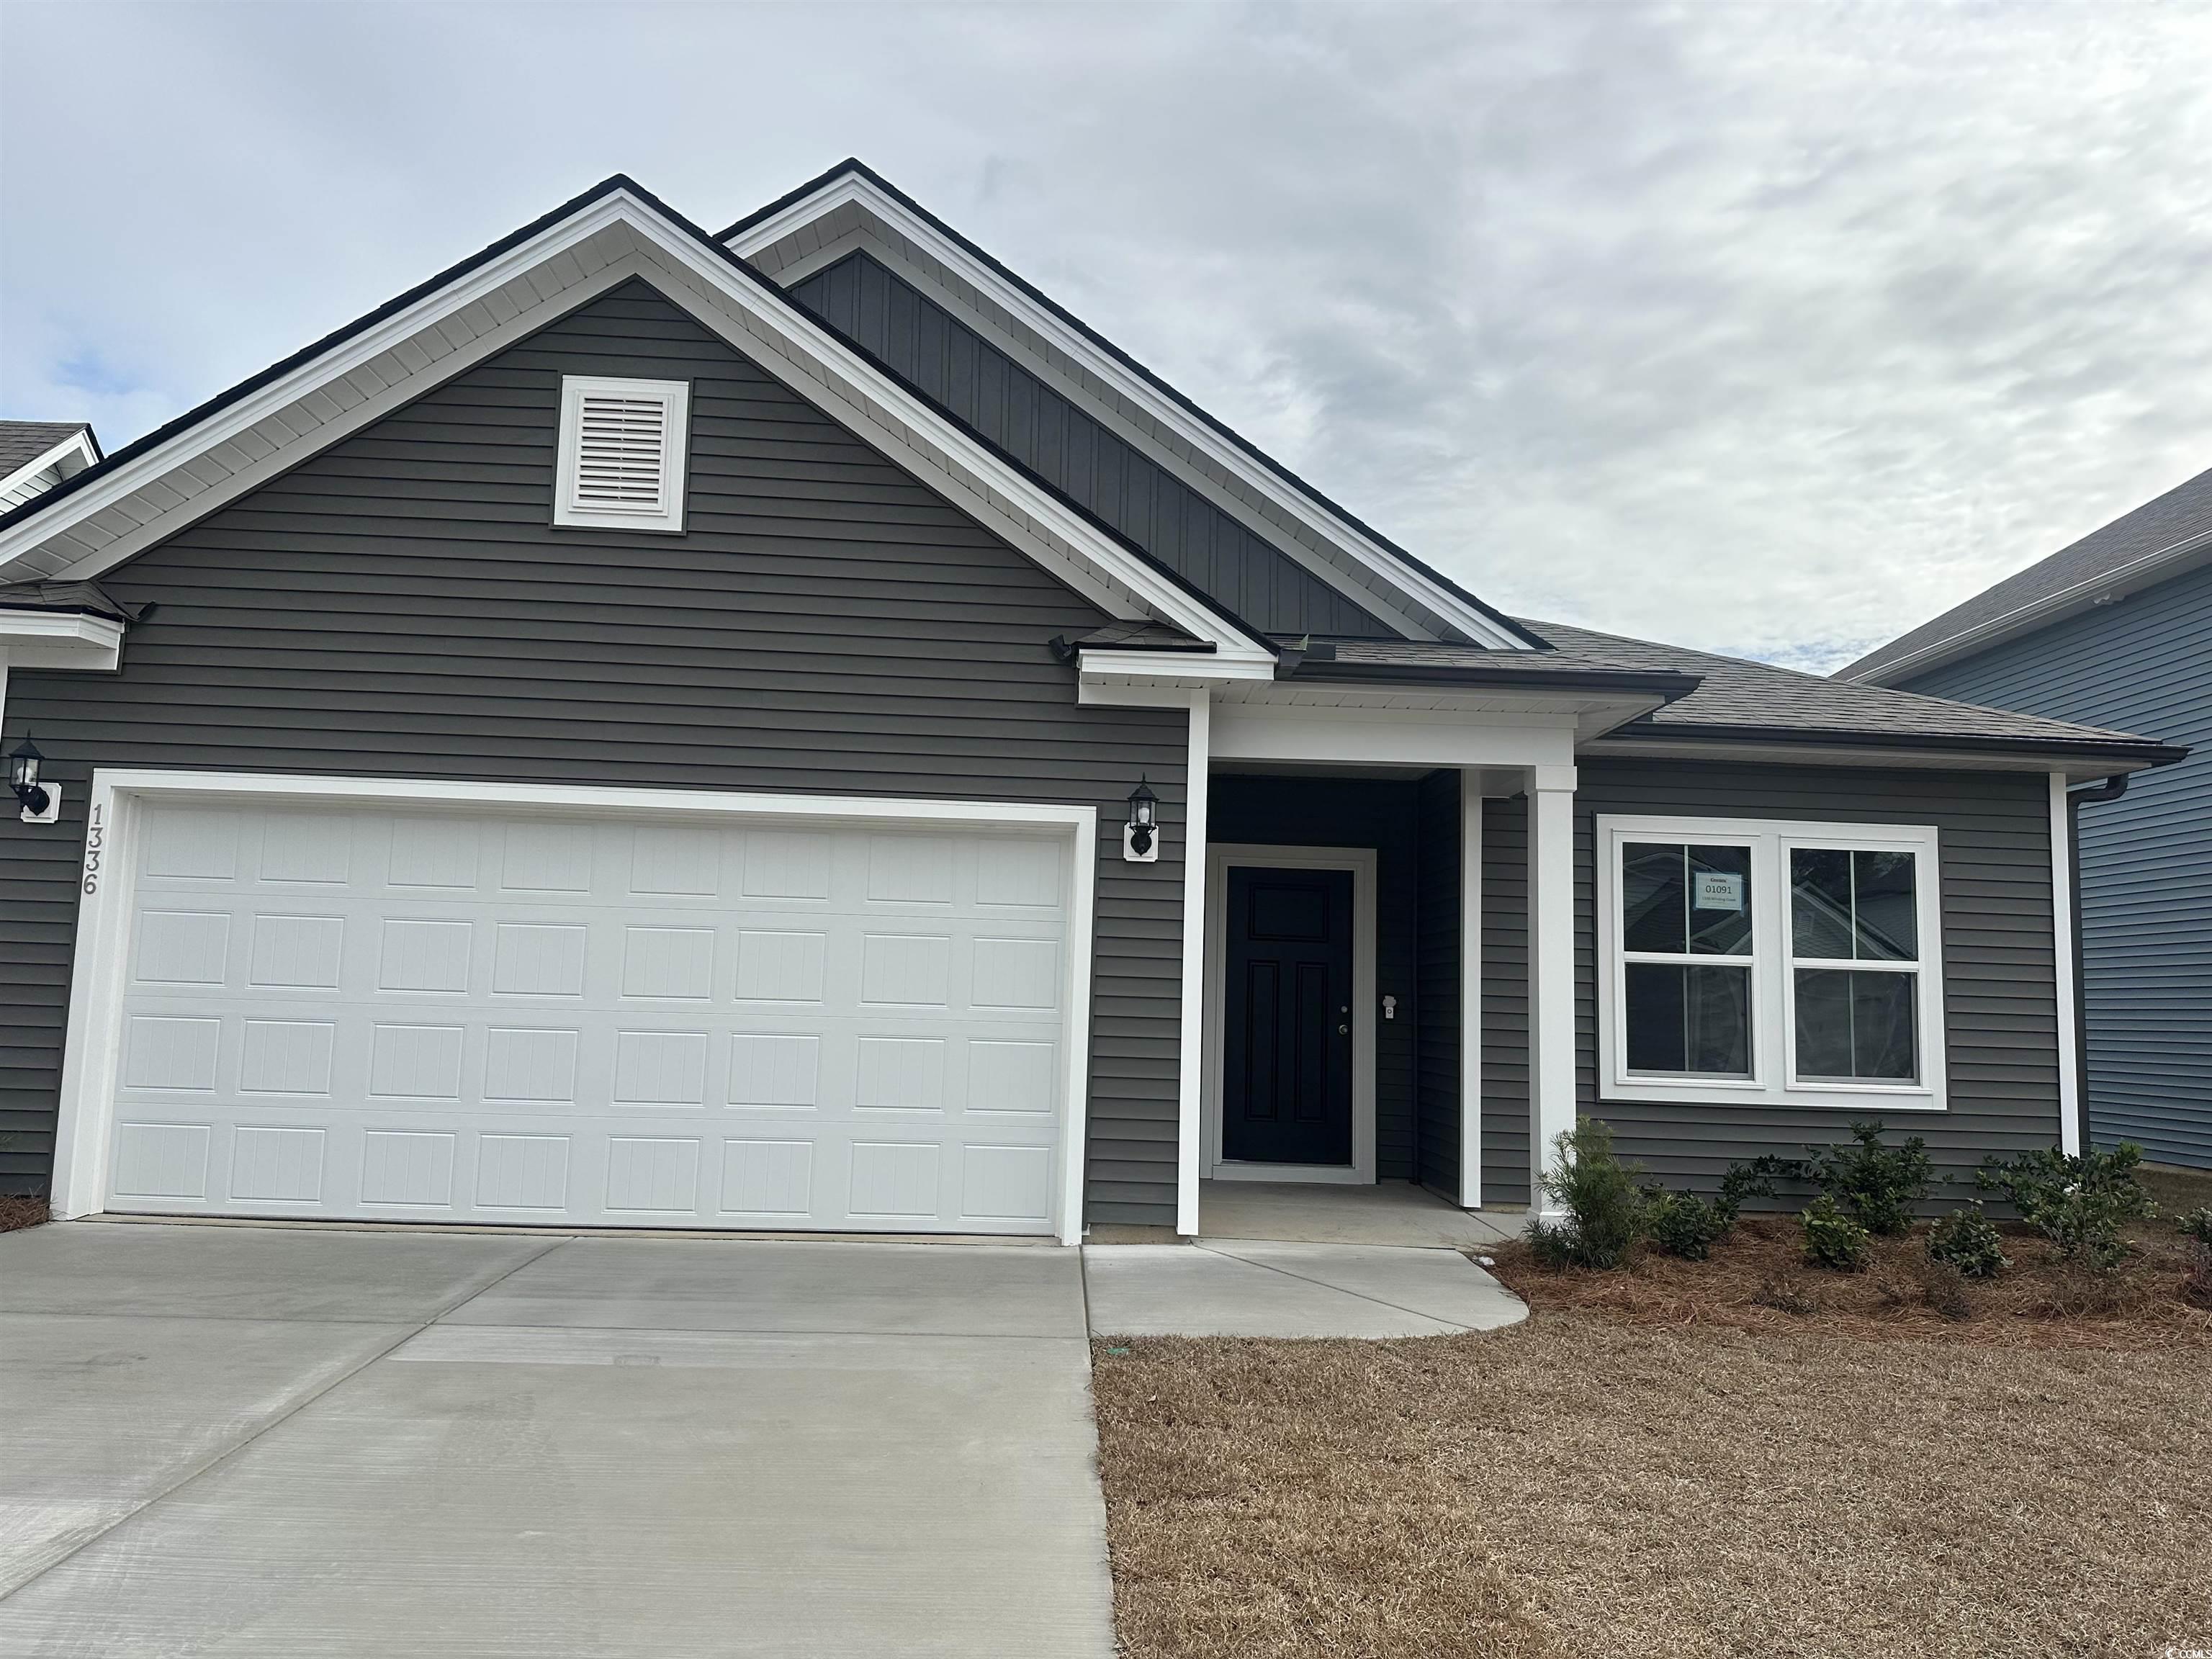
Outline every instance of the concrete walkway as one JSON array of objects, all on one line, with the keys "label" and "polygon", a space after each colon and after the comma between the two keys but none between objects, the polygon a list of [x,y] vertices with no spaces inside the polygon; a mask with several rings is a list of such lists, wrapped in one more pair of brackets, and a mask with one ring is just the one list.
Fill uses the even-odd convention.
[{"label": "concrete walkway", "polygon": [[621,1659],[624,1656],[1109,1656],[1113,1650],[1103,1507],[1094,1471],[1081,1267],[1076,1253],[1046,1248],[563,1238],[76,1222],[0,1237],[0,1651],[30,1656],[221,1654]]},{"label": "concrete walkway", "polygon": [[1527,1317],[1527,1306],[1457,1249],[1298,1242],[1202,1239],[1194,1244],[1090,1246],[1085,1251],[1091,1330],[1097,1334],[1376,1339],[1449,1334],[1508,1326]]}]

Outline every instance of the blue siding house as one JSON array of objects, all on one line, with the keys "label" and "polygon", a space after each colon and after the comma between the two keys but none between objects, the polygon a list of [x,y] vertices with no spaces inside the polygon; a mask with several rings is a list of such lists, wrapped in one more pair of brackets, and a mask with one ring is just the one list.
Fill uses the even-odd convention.
[{"label": "blue siding house", "polygon": [[2194,750],[2185,762],[2125,780],[2123,789],[2075,788],[2087,1114],[2094,1143],[2137,1142],[2155,1161],[2212,1168],[2212,470],[1844,668],[1837,678],[2151,735]]}]

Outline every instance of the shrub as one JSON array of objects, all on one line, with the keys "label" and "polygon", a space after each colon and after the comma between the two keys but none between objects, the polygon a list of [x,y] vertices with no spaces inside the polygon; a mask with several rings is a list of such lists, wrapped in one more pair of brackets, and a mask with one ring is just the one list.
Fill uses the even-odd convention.
[{"label": "shrub", "polygon": [[1644,1200],[1638,1185],[1640,1167],[1620,1161],[1613,1152],[1611,1127],[1599,1119],[1586,1119],[1556,1139],[1560,1166],[1540,1177],[1543,1192],[1566,1211],[1565,1218],[1558,1224],[1539,1222],[1529,1230],[1529,1241],[1539,1259],[1552,1267],[1614,1268],[1626,1262],[1643,1231]]},{"label": "shrub", "polygon": [[2176,1218],[2177,1227],[2184,1234],[2208,1249],[2212,1249],[2212,1206],[2206,1206]]},{"label": "shrub", "polygon": [[1690,1261],[1707,1260],[1711,1244],[1729,1233],[1735,1218],[1732,1212],[1690,1193],[1677,1193],[1653,1188],[1645,1194],[1644,1231],[1650,1240],[1666,1254]]},{"label": "shrub", "polygon": [[1943,1259],[1930,1257],[1919,1261],[1915,1275],[1923,1300],[1931,1310],[1948,1321],[1962,1322],[1972,1318],[1973,1309],[1966,1290],[1966,1276],[1958,1266]]},{"label": "shrub", "polygon": [[1867,1266],[1870,1254],[1869,1231],[1843,1211],[1832,1196],[1824,1194],[1809,1205],[1801,1217],[1806,1261],[1838,1272],[1858,1272]]},{"label": "shrub", "polygon": [[1925,1198],[1933,1170],[1922,1138],[1915,1135],[1894,1148],[1882,1145],[1885,1125],[1878,1121],[1853,1123],[1850,1129],[1853,1144],[1808,1149],[1814,1156],[1807,1168],[1827,1196],[1846,1207],[1869,1232],[1889,1236],[1905,1233],[1911,1225],[1912,1207]]},{"label": "shrub", "polygon": [[2155,1214],[2155,1207],[2136,1174],[2142,1155],[2139,1147],[2127,1142],[2110,1152],[2093,1150],[2075,1157],[2052,1149],[2033,1151],[2008,1162],[1987,1158],[1977,1176],[1983,1189],[2002,1191],[2023,1218],[2056,1247],[2063,1259],[2104,1274],[2113,1272],[2134,1252],[2119,1235],[2126,1222]]},{"label": "shrub", "polygon": [[1778,1196],[1774,1183],[1779,1180],[1805,1180],[1808,1172],[1805,1165],[1798,1160],[1786,1160],[1771,1154],[1765,1154],[1749,1161],[1732,1163],[1723,1175],[1715,1207],[1723,1215],[1729,1228],[1738,1220],[1744,1200],[1754,1196],[1772,1200]]},{"label": "shrub", "polygon": [[1977,1200],[1942,1218],[1929,1234],[1926,1243],[1927,1255],[1932,1261],[1947,1264],[1967,1279],[1989,1279],[2012,1264],[2003,1253],[2002,1237]]}]

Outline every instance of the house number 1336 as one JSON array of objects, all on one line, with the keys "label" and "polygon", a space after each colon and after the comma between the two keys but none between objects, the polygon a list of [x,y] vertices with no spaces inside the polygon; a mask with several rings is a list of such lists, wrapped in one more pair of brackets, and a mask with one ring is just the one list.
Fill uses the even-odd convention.
[{"label": "house number 1336", "polygon": [[83,870],[82,891],[87,896],[96,894],[99,890],[100,873],[104,848],[105,831],[104,814],[100,805],[95,803],[90,809]]}]

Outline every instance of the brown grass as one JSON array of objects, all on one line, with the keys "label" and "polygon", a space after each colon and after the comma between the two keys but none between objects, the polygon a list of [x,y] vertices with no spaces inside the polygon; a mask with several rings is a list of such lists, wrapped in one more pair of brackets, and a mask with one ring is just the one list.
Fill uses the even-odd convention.
[{"label": "brown grass", "polygon": [[41,1224],[49,1218],[48,1203],[45,1197],[0,1194],[0,1232],[17,1231]]},{"label": "brown grass", "polygon": [[1139,1340],[1098,1345],[1095,1375],[1120,1634],[1130,1659],[1590,1656],[2151,1656],[2166,1644],[2212,1644],[2212,1370],[2196,1351],[1973,1345],[1904,1338],[1890,1325],[1875,1342],[1790,1322],[1754,1329],[1730,1319],[1668,1325],[1541,1308],[1526,1325],[1494,1334],[1388,1343]]},{"label": "brown grass", "polygon": [[2212,1349],[2212,1310],[2189,1304],[2182,1288],[2194,1261],[2193,1246],[2165,1219],[2144,1224],[2128,1231],[2140,1253],[2118,1273],[2106,1277],[2067,1265],[2040,1238],[2024,1231],[2008,1232],[2004,1247],[2014,1267],[1989,1283],[1964,1282],[1930,1270],[1923,1234],[1874,1241],[1874,1264],[1862,1274],[1837,1273],[1803,1264],[1798,1225],[1789,1218],[1747,1218],[1705,1262],[1687,1262],[1646,1249],[1620,1273],[1550,1272],[1518,1241],[1491,1249],[1497,1275],[1535,1308],[1583,1310],[1641,1325],[1728,1327],[1749,1331],[1813,1330],[1863,1340],[1909,1340],[2016,1347]]}]

